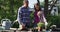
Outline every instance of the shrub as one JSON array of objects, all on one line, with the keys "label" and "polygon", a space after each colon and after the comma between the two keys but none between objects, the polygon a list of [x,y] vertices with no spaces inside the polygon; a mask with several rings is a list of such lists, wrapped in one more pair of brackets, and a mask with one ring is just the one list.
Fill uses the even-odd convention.
[{"label": "shrub", "polygon": [[48,27],[49,29],[51,25],[56,25],[58,29],[59,27],[60,29],[60,16],[54,16],[48,15],[47,18],[48,23]]}]

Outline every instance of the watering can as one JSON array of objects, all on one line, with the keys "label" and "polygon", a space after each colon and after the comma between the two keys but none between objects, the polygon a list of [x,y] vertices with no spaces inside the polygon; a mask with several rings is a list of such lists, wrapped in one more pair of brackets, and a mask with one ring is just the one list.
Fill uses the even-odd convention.
[{"label": "watering can", "polygon": [[2,19],[1,21],[2,27],[3,29],[8,30],[10,29],[11,25],[11,21],[8,19]]}]

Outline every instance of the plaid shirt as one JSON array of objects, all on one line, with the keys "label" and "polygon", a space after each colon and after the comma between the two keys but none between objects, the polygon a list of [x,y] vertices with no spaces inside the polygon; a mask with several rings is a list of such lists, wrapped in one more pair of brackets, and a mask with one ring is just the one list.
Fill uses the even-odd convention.
[{"label": "plaid shirt", "polygon": [[26,8],[23,6],[24,7],[20,7],[18,11],[18,16],[17,21],[18,19],[19,24],[22,23],[23,23],[26,22],[24,23],[30,22],[30,15],[31,11],[30,13],[29,8],[30,7]]}]

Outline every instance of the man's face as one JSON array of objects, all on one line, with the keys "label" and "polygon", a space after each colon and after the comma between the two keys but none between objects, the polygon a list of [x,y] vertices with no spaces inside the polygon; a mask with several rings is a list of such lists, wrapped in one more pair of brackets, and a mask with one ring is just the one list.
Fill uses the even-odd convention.
[{"label": "man's face", "polygon": [[25,7],[28,7],[29,2],[28,4],[28,2],[24,2]]}]

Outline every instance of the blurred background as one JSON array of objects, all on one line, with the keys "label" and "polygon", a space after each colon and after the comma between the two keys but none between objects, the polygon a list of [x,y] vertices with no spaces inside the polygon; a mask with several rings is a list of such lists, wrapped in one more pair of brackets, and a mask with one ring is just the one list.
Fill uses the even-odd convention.
[{"label": "blurred background", "polygon": [[[35,11],[33,10],[34,6],[34,5],[37,1],[39,3],[42,10],[42,12],[43,10],[48,23],[48,28],[52,25],[56,25],[58,29],[59,27],[60,29],[60,0],[28,0],[29,2],[29,6],[32,11]],[[17,18],[17,16],[18,8],[22,6],[23,2],[23,0],[0,0],[0,22],[1,24],[1,20],[6,18],[11,20],[12,22],[16,20]],[[18,28],[15,26],[18,26],[18,22],[14,25],[12,26],[16,28]],[[31,19],[33,19],[34,15],[33,17],[33,13],[31,13]],[[32,24],[31,23],[31,25],[32,25]]]}]

